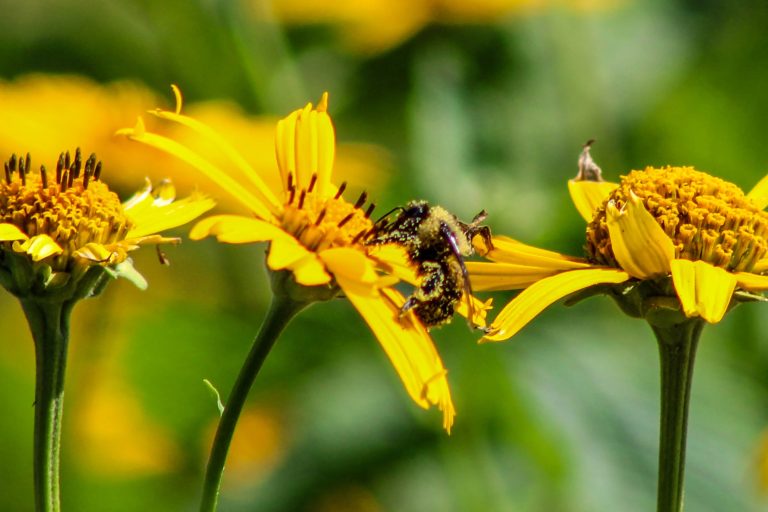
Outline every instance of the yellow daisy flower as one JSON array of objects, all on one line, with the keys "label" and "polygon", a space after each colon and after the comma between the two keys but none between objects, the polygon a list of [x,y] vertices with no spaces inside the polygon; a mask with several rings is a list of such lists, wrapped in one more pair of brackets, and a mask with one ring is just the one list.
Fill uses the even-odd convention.
[{"label": "yellow daisy flower", "polygon": [[[163,237],[158,232],[190,222],[214,206],[214,201],[198,195],[175,202],[175,189],[168,180],[154,190],[148,181],[143,189],[123,204],[101,179],[102,164],[93,153],[84,162],[79,148],[72,157],[69,152],[60,155],[54,171],[49,172],[44,165],[33,172],[30,154],[18,159],[14,154],[4,165],[4,179],[0,179],[0,283],[18,297],[56,295],[63,299],[69,294],[76,292],[82,278],[90,268],[97,267],[113,277],[127,277],[143,289],[147,283],[133,268],[127,253],[145,244],[177,243],[180,239]],[[87,297],[96,289],[81,290]]]},{"label": "yellow daisy flower", "polygon": [[370,216],[374,205],[364,208],[368,198],[364,192],[355,203],[349,203],[343,197],[345,185],[336,186],[331,180],[335,153],[335,136],[331,119],[327,112],[327,93],[314,109],[311,103],[277,122],[276,149],[280,189],[274,190],[268,186],[269,176],[259,175],[223,138],[201,122],[181,114],[181,95],[174,87],[177,98],[176,112],[159,110],[151,112],[158,117],[180,124],[204,136],[231,160],[231,168],[225,172],[191,149],[173,140],[147,131],[141,118],[134,129],[125,129],[118,132],[184,160],[214,181],[249,211],[250,215],[216,215],[203,220],[194,227],[190,235],[194,240],[212,236],[225,243],[269,242],[267,265],[277,280],[288,274],[295,285],[291,293],[306,294],[296,300],[304,302],[330,298],[340,292],[352,303],[372,330],[400,376],[411,398],[423,409],[435,404],[443,413],[443,427],[449,431],[455,414],[443,364],[426,330],[411,314],[400,315],[404,297],[391,286],[398,279],[380,272],[387,264],[372,255],[361,240],[372,227]]},{"label": "yellow daisy flower", "polygon": [[604,182],[586,147],[580,159],[580,174],[568,183],[570,194],[577,209],[587,223],[586,258],[576,258],[529,246],[505,237],[493,237],[494,248],[486,255],[495,263],[471,262],[467,264],[475,290],[524,289],[498,314],[483,340],[500,341],[510,338],[550,304],[572,294],[609,293],[626,313],[651,320],[682,314],[686,318],[698,318],[717,324],[734,301],[760,299],[750,293],[768,289],[768,254],[768,214],[762,210],[768,203],[768,177],[746,195],[735,185],[689,167],[648,168],[629,172],[619,184]]}]

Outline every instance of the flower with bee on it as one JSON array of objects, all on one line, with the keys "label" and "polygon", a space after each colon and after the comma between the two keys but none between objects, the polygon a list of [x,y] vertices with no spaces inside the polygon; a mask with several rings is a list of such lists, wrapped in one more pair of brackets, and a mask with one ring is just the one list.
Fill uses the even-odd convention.
[{"label": "flower with bee on it", "polygon": [[[353,203],[344,198],[346,183],[335,185],[332,180],[335,151],[335,135],[328,109],[328,97],[325,93],[316,107],[310,103],[279,121],[276,128],[276,154],[281,187],[276,191],[267,185],[268,180],[250,166],[231,145],[206,125],[181,114],[181,95],[176,87],[177,108],[175,112],[156,110],[151,113],[159,118],[181,124],[202,135],[231,160],[233,166],[225,171],[217,167],[197,152],[175,141],[147,131],[141,118],[134,129],[123,129],[119,133],[178,157],[199,170],[227,191],[249,211],[250,215],[216,215],[200,221],[189,235],[194,239],[212,236],[225,243],[269,242],[266,264],[271,271],[275,293],[291,293],[295,300],[309,303],[342,295],[352,303],[371,329],[394,366],[411,398],[424,409],[435,404],[443,413],[443,427],[450,430],[455,413],[443,364],[425,327],[412,312],[402,313],[406,300],[393,286],[400,278],[409,279],[414,277],[416,269],[399,254],[389,254],[363,243],[375,227],[370,217],[374,208],[365,192]],[[474,322],[482,326],[486,307],[477,307]]]}]

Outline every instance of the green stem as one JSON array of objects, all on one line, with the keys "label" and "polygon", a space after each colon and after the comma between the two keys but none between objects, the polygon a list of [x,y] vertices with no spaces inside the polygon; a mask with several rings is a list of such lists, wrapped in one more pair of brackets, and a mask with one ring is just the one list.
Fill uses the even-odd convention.
[{"label": "green stem", "polygon": [[308,304],[295,301],[284,295],[275,294],[269,309],[258,334],[236,380],[220,419],[209,457],[206,472],[200,509],[201,512],[212,512],[216,510],[220,486],[227,455],[236,425],[248,394],[263,363],[278,337],[293,317]]},{"label": "green stem", "polygon": [[688,412],[695,356],[698,342],[705,322],[699,319],[691,319],[685,322],[667,327],[652,326],[659,346],[661,373],[661,406],[657,512],[682,512]]},{"label": "green stem", "polygon": [[22,299],[21,304],[28,321],[35,342],[36,362],[36,376],[33,466],[36,511],[41,512],[60,512],[59,474],[60,470],[60,445],[63,405],[64,386],[69,330],[69,321],[74,302],[62,302],[52,303],[30,299]]}]

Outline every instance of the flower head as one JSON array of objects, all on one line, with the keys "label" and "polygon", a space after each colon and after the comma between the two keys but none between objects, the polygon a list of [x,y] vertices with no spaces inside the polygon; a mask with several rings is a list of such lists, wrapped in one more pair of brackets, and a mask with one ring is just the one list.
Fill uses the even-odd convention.
[{"label": "flower head", "polygon": [[181,96],[175,87],[177,106],[175,113],[159,110],[151,112],[158,117],[181,124],[203,135],[229,157],[233,166],[225,172],[197,153],[175,141],[147,131],[141,118],[135,128],[120,130],[122,134],[176,156],[195,167],[223,188],[249,211],[249,215],[216,215],[200,221],[189,235],[195,240],[214,235],[224,243],[270,242],[266,265],[273,273],[273,289],[277,286],[276,292],[295,294],[297,300],[305,302],[328,299],[342,293],[355,307],[372,330],[395,367],[412,399],[424,409],[435,404],[442,410],[444,427],[449,430],[455,414],[443,364],[426,330],[411,313],[400,315],[405,298],[391,286],[399,279],[382,273],[383,268],[393,272],[400,259],[388,264],[363,244],[363,239],[372,227],[370,215],[375,205],[366,206],[368,196],[364,193],[353,203],[344,199],[345,183],[336,186],[331,179],[335,152],[335,136],[331,119],[327,112],[327,93],[315,108],[311,103],[276,123],[276,151],[280,188],[275,190],[268,186],[268,177],[259,174],[221,137],[209,127],[194,119],[181,115]]},{"label": "flower head", "polygon": [[[175,190],[169,181],[153,190],[150,184],[128,201],[123,204],[101,179],[102,164],[93,154],[84,162],[79,148],[72,157],[69,152],[60,155],[54,171],[49,172],[43,164],[38,172],[32,171],[31,157],[17,158],[14,154],[4,165],[4,179],[0,180],[0,280],[5,288],[19,297],[56,294],[62,298],[91,295],[97,291],[96,283],[105,283],[102,278],[107,275],[128,277],[140,286],[146,285],[142,277],[133,269],[128,253],[144,244],[177,243],[178,238],[166,238],[156,233],[191,221],[214,206],[212,200],[197,196],[174,202]],[[91,279],[82,279],[92,268]]]},{"label": "flower head", "polygon": [[580,157],[578,177],[568,183],[571,196],[578,210],[588,223],[586,234],[586,259],[574,258],[531,247],[507,238],[494,239],[495,248],[487,256],[497,263],[469,263],[475,289],[524,289],[495,319],[485,338],[492,341],[508,339],[551,303],[571,294],[608,293],[617,300],[625,312],[655,322],[677,322],[685,318],[700,317],[710,323],[719,322],[734,300],[760,300],[752,293],[768,289],[768,276],[763,275],[768,268],[768,214],[761,209],[768,204],[768,187],[762,183],[746,195],[735,185],[689,167],[648,168],[630,172],[617,184],[603,181],[599,169],[590,158],[588,144]]}]

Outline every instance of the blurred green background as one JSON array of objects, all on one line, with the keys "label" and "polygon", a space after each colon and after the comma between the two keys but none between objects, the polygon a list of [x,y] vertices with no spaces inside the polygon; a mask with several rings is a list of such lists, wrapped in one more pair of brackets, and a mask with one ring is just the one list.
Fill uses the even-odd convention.
[{"label": "blurred green background", "polygon": [[[99,151],[124,198],[145,176],[174,175],[184,193],[210,184],[149,151],[110,137],[148,107],[170,104],[169,83],[179,84],[190,107],[228,99],[241,107],[230,115],[262,134],[236,144],[266,166],[272,161],[271,132],[274,120],[329,90],[345,176],[357,190],[367,187],[383,210],[417,197],[441,204],[466,220],[485,207],[493,232],[571,254],[581,254],[585,225],[569,201],[565,181],[574,174],[581,143],[596,138],[593,155],[609,180],[646,165],[689,164],[749,188],[767,172],[768,5],[761,1],[493,0],[223,1],[0,0],[0,147],[4,151],[58,151],[76,144]],[[419,410],[409,399],[375,339],[347,302],[317,304],[298,318],[278,342],[254,388],[228,464],[220,510],[279,512],[647,511],[655,508],[658,387],[656,346],[643,322],[625,318],[607,298],[593,298],[570,308],[553,306],[507,344],[481,345],[461,320],[432,333],[447,367],[458,414],[451,436],[441,430],[439,412]],[[63,505],[70,511],[196,511],[205,458],[217,416],[215,402],[201,380],[208,378],[226,395],[269,301],[261,247],[234,247],[203,240],[167,250],[173,266],[161,268],[153,251],[139,251],[136,265],[151,281],[145,293],[122,281],[75,310],[63,444]],[[721,324],[706,329],[698,357],[690,417],[686,507],[690,511],[751,511],[768,509],[764,430],[768,425],[768,309],[752,303],[735,309]],[[0,511],[32,511],[31,438],[34,368],[32,342],[15,298],[0,299],[0,354]],[[114,81],[131,82],[130,102],[115,91]],[[74,90],[61,86],[61,75],[79,75]],[[29,84],[51,84],[45,96]],[[512,293],[493,296],[500,308]]]}]

